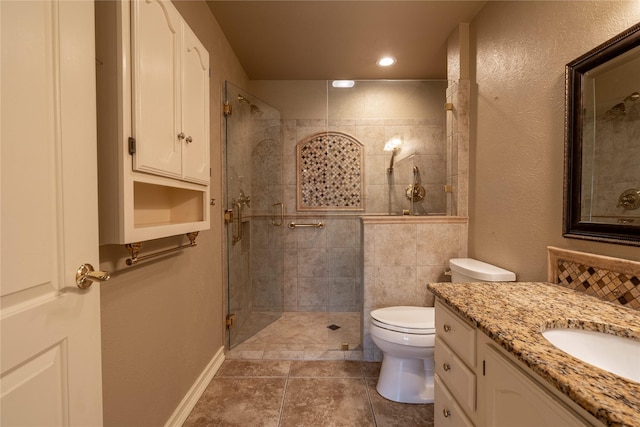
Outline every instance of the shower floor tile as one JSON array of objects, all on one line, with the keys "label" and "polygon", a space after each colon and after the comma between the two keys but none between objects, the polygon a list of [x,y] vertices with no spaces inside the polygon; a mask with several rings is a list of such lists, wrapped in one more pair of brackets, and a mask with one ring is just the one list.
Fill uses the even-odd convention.
[{"label": "shower floor tile", "polygon": [[184,427],[203,426],[309,426],[424,427],[433,427],[433,404],[418,405],[397,403],[382,398],[375,389],[381,363],[356,361],[253,360],[226,360],[208,386],[183,425]]},{"label": "shower floor tile", "polygon": [[[280,318],[229,351],[226,356],[229,359],[265,359],[306,360],[362,360],[361,341],[361,312],[284,312]],[[326,327],[333,324],[338,325],[340,329],[332,330]],[[342,350],[342,343],[348,343],[349,350]]]}]

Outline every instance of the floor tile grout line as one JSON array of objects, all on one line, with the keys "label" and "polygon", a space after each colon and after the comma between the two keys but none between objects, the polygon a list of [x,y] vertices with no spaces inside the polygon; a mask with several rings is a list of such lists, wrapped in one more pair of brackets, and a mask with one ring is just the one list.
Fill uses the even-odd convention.
[{"label": "floor tile grout line", "polygon": [[361,368],[365,390],[367,397],[373,420],[374,426],[375,427],[377,427],[377,422],[376,415],[371,396],[371,394],[368,382],[368,377],[366,376],[365,369],[365,364],[361,362]]},{"label": "floor tile grout line", "polygon": [[281,402],[279,415],[278,422],[278,427],[282,426],[282,421],[284,412],[284,408],[289,384],[290,374],[291,376],[292,363],[289,363],[289,365],[285,379],[285,384],[282,396],[282,402]]}]

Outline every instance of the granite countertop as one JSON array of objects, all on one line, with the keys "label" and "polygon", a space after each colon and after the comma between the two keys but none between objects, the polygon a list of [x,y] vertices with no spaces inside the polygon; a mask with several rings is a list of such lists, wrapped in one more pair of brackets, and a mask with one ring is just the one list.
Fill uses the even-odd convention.
[{"label": "granite countertop", "polygon": [[556,388],[605,424],[611,426],[640,426],[640,384],[636,383],[583,362],[559,350],[542,336],[541,331],[555,327],[568,327],[603,331],[640,340],[640,311],[601,301],[593,297],[551,283],[521,282],[501,282],[497,283],[431,283],[427,286],[435,295],[461,316],[469,320],[483,332]]}]

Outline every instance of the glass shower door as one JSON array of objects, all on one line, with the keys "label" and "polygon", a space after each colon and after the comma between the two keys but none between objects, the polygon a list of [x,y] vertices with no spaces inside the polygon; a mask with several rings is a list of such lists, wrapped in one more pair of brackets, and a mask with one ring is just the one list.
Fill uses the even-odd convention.
[{"label": "glass shower door", "polygon": [[226,118],[225,122],[226,172],[226,210],[233,213],[233,220],[228,221],[227,230],[228,291],[228,313],[233,319],[229,332],[229,343],[230,349],[243,342],[281,316],[283,308],[283,241],[284,219],[282,173],[282,153],[280,115],[279,111],[243,90],[226,81],[225,86]]}]

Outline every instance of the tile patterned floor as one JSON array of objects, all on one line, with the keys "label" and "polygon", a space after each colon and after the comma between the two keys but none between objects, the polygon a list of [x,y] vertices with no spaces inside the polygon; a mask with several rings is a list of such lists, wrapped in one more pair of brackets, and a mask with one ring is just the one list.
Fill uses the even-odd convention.
[{"label": "tile patterned floor", "polygon": [[380,364],[375,362],[322,360],[309,361],[301,360],[226,360],[203,394],[184,424],[185,427],[200,426],[260,426],[287,427],[324,426],[433,427],[433,404],[415,405],[392,402],[381,397],[375,390]]},{"label": "tile patterned floor", "polygon": [[[280,318],[232,349],[226,354],[227,359],[263,359],[334,360],[362,360],[361,331],[361,312],[284,312]],[[341,351],[342,343],[349,343],[349,351]],[[333,331],[327,327],[334,324],[341,327]]]}]

